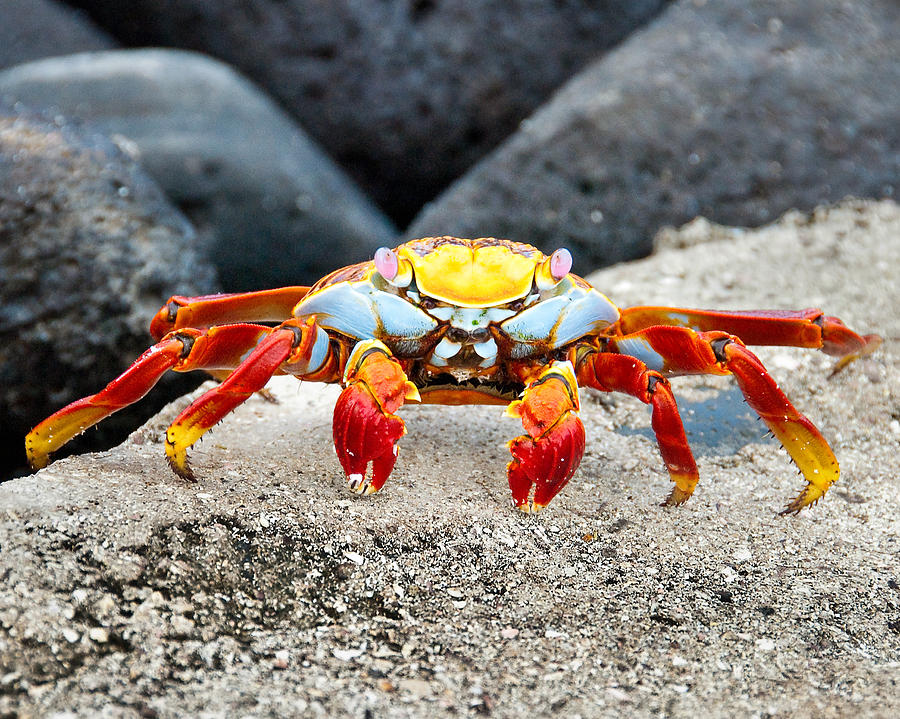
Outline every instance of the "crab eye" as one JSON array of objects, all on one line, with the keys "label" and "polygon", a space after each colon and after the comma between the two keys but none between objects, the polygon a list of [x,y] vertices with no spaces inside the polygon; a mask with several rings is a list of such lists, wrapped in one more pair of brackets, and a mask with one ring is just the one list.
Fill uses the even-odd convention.
[{"label": "crab eye", "polygon": [[399,262],[396,253],[386,247],[382,247],[375,251],[374,262],[376,270],[389,282],[393,280],[397,277],[399,270]]},{"label": "crab eye", "polygon": [[553,278],[558,281],[562,280],[570,271],[572,267],[573,261],[571,254],[566,248],[559,248],[553,252],[550,258],[550,272]]},{"label": "crab eye", "polygon": [[535,282],[540,292],[551,292],[567,276],[572,267],[573,261],[571,253],[566,248],[558,248],[535,269]]}]

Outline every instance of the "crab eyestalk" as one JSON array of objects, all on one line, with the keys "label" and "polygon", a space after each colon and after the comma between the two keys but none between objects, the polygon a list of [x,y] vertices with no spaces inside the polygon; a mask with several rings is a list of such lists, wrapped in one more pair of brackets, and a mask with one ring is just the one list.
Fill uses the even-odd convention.
[{"label": "crab eyestalk", "polygon": [[538,288],[542,293],[550,290],[557,286],[568,274],[571,270],[573,264],[573,260],[570,251],[564,248],[558,248],[535,269],[535,282]]},{"label": "crab eyestalk", "polygon": [[397,287],[405,287],[409,285],[412,279],[412,266],[408,261],[399,257],[396,252],[386,247],[382,247],[375,251],[374,260],[375,270],[388,282]]}]

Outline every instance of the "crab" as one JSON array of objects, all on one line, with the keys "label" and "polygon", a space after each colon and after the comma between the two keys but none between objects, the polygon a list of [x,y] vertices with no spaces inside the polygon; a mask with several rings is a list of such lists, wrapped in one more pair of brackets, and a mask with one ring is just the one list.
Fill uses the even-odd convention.
[{"label": "crab", "polygon": [[492,238],[428,237],[376,251],[373,260],[338,269],[311,286],[193,297],[173,296],[152,320],[150,330],[156,343],[99,393],[73,402],[37,425],[26,437],[26,454],[35,470],[47,465],[51,453],[98,421],[143,397],[166,371],[204,370],[222,381],[186,407],[166,431],[165,452],[173,472],[186,479],[194,479],[186,452],[212,427],[279,373],[305,380],[342,384],[333,419],[334,446],[351,491],[364,495],[380,491],[394,467],[405,423],[396,413],[405,403],[504,405],[506,414],[520,419],[525,433],[509,442],[508,481],[514,505],[527,513],[543,509],[574,475],[585,451],[585,431],[579,416],[579,388],[626,393],[649,405],[658,448],[673,484],[663,505],[680,505],[693,495],[699,476],[668,378],[688,374],[733,375],[744,397],[795,462],[807,484],[781,513],[795,513],[821,499],[839,476],[838,460],[817,428],[791,404],[747,344],[816,348],[839,358],[835,372],[881,345],[879,335],[860,335],[818,309],[732,312],[646,306],[619,308],[572,270],[572,255],[564,248],[547,255],[527,244]]}]

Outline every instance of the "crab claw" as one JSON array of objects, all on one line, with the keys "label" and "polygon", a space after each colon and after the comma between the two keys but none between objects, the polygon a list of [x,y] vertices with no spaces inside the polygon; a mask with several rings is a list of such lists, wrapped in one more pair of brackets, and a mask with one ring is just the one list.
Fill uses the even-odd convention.
[{"label": "crab claw", "polygon": [[381,489],[393,469],[398,452],[396,443],[406,432],[404,421],[392,413],[407,400],[419,400],[418,390],[406,378],[401,367],[381,342],[369,340],[357,345],[347,362],[344,380],[345,387],[336,404],[333,421],[333,435],[336,453],[347,478],[350,490],[359,494],[371,494]]},{"label": "crab claw", "polygon": [[515,506],[527,513],[536,512],[545,507],[568,482],[580,464],[585,448],[584,428],[576,413],[578,409],[577,386],[571,364],[565,363],[552,366],[544,371],[537,380],[526,389],[523,399],[511,403],[507,409],[507,415],[521,418],[527,433],[507,443],[514,459],[507,465],[508,479]]}]

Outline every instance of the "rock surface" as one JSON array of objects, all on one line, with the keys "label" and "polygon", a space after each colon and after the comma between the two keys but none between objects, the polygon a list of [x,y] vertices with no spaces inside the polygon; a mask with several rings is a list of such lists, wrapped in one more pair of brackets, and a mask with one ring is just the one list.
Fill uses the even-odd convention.
[{"label": "rock surface", "polygon": [[[13,466],[24,463],[23,436],[36,423],[68,402],[97,391],[132,362],[150,343],[148,323],[168,297],[176,293],[205,294],[215,289],[215,272],[195,253],[195,235],[187,220],[173,208],[150,178],[106,137],[60,118],[53,122],[0,106],[0,428],[0,476],[6,476]],[[122,429],[149,417],[153,403],[127,417],[114,419],[95,439],[125,438]],[[186,389],[183,381],[159,395],[173,397]]]},{"label": "rock surface", "polygon": [[118,0],[72,0],[125,44],[172,46],[200,50],[231,63],[268,90],[398,223],[406,224],[422,205],[515,129],[516,125],[587,62],[648,21],[666,5],[665,0],[614,0],[603,2],[518,0],[490,3],[479,0],[390,0],[383,2],[292,0],[285,2],[234,0],[212,3],[205,0],[132,0],[124,13]]},{"label": "rock surface", "polygon": [[849,196],[888,197],[900,191],[900,97],[895,89],[900,86],[900,5],[891,0],[840,3],[829,0],[785,4],[776,0],[681,1],[567,84],[500,147],[444,193],[410,225],[407,238],[436,234],[513,236],[550,251],[566,245],[581,264],[597,266],[648,254],[655,231],[664,225],[683,224],[699,214],[729,226],[759,226],[793,207],[805,210]]},{"label": "rock surface", "polygon": [[180,206],[198,230],[200,251],[216,266],[223,290],[242,291],[314,282],[341,264],[369,259],[379,246],[391,244],[397,231],[322,150],[267,96],[228,66],[197,53],[166,50],[141,50],[89,53],[28,63],[0,73],[0,96],[40,109],[82,119],[109,135],[123,136],[136,145],[141,164],[172,200]]},{"label": "rock surface", "polygon": [[84,14],[53,0],[0,0],[0,68],[6,67],[45,57],[63,55],[84,51],[109,49],[116,46],[115,40],[90,22]]},{"label": "rock surface", "polygon": [[[190,399],[183,397],[110,452],[62,460],[36,475],[0,486],[0,682],[0,713],[24,716],[255,716],[659,716],[895,716],[900,709],[900,451],[900,358],[898,352],[900,289],[892,273],[900,263],[900,207],[887,202],[850,204],[747,233],[693,227],[653,258],[599,272],[591,280],[622,304],[650,302],[723,307],[822,305],[860,331],[880,331],[888,340],[880,351],[827,382],[830,359],[818,352],[778,348],[759,350],[786,392],[821,428],[842,463],[843,477],[821,504],[793,519],[774,514],[802,485],[781,449],[740,411],[727,378],[680,378],[675,387],[699,461],[702,483],[688,505],[672,511],[657,506],[668,490],[644,405],[627,397],[582,393],[588,452],[572,482],[542,515],[527,517],[509,507],[503,469],[508,459],[504,441],[521,431],[496,408],[411,407],[403,411],[409,428],[394,475],[380,495],[359,499],[348,494],[330,444],[331,410],[338,390],[283,378],[272,385],[282,404],[250,399],[192,452],[199,482],[187,485],[168,472],[160,443],[165,426]],[[729,430],[719,437],[703,435],[697,416],[712,411]],[[749,444],[731,438],[750,427]]]}]

